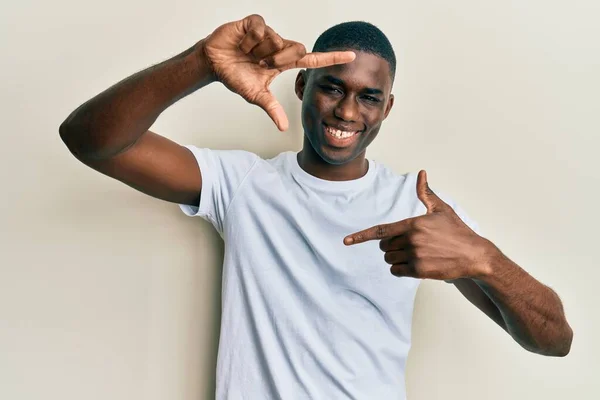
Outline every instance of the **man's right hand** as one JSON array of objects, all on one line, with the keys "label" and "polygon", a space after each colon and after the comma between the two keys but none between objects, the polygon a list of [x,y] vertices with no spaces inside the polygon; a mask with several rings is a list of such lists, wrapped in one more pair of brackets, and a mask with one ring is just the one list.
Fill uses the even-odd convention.
[{"label": "man's right hand", "polygon": [[[83,163],[100,172],[151,196],[175,203],[198,206],[202,188],[202,174],[210,172],[199,170],[198,163],[191,151],[149,129],[163,111],[177,101],[212,82],[218,80],[250,102],[263,108],[282,131],[288,129],[288,121],[283,109],[269,90],[269,85],[282,71],[292,68],[318,68],[352,61],[355,57],[354,52],[335,52],[307,54],[303,44],[283,39],[266,25],[262,17],[255,15],[220,26],[212,34],[196,43],[193,47],[159,64],[133,74],[88,100],[69,115],[59,128],[60,136],[71,152]],[[261,60],[267,63],[266,68],[260,65]]]},{"label": "man's right hand", "polygon": [[284,110],[269,89],[271,82],[283,71],[294,68],[318,68],[351,62],[356,57],[352,51],[339,51],[307,54],[303,44],[282,38],[258,15],[250,15],[244,19],[224,24],[199,43],[199,48],[218,81],[222,82],[227,88],[243,97],[247,101],[264,109],[277,126],[280,131],[285,131],[289,124]]}]

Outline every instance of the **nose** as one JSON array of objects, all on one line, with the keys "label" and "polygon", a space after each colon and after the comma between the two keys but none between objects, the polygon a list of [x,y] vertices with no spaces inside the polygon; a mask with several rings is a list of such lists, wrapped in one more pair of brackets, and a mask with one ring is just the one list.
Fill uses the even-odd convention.
[{"label": "nose", "polygon": [[355,122],[358,118],[358,106],[353,96],[344,96],[339,102],[336,107],[334,111],[334,115],[338,118],[350,122]]}]

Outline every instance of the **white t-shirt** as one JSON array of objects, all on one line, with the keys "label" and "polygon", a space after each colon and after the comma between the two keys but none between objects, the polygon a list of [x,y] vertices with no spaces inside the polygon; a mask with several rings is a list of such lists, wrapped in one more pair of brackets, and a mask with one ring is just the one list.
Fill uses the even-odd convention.
[{"label": "white t-shirt", "polygon": [[[179,206],[188,215],[200,216],[211,222],[224,239],[225,249],[222,282],[222,319],[217,366],[216,400],[323,399],[405,399],[405,365],[411,342],[411,324],[414,300],[420,279],[393,277],[376,240],[348,247],[342,242],[345,235],[376,225],[425,214],[426,210],[416,195],[416,173],[398,174],[370,159],[366,176],[350,181],[328,181],[311,176],[298,165],[296,152],[284,152],[268,161],[246,151],[219,151],[189,146],[200,167],[203,183],[199,207]],[[440,194],[473,229],[475,223],[467,220],[450,199]]]}]

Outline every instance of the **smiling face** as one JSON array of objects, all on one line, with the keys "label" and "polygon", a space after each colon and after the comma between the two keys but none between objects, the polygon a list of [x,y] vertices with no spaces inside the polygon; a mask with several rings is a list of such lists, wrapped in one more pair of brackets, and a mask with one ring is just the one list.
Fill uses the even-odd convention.
[{"label": "smiling face", "polygon": [[360,156],[364,159],[365,150],[378,134],[382,122],[387,116],[392,107],[394,98],[391,94],[392,80],[388,62],[379,56],[356,50],[356,59],[350,63],[300,72],[296,80],[296,93],[302,101],[302,121],[305,137],[311,145],[312,149],[307,149],[305,144],[304,152],[314,150],[326,163],[336,165],[345,164]]}]

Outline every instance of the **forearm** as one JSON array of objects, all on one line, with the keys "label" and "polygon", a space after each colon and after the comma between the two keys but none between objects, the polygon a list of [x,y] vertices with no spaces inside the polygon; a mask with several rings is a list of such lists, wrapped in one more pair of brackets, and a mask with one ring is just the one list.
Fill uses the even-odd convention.
[{"label": "forearm", "polygon": [[117,83],[83,104],[70,114],[60,127],[61,138],[73,153],[80,158],[107,158],[119,153],[133,144],[148,130],[162,112],[172,104],[215,80],[201,49],[202,41],[192,47],[168,60],[139,72]]},{"label": "forearm", "polygon": [[544,355],[563,356],[569,352],[572,340],[572,331],[566,320],[563,307],[560,299],[554,291],[539,282],[507,257],[494,245],[490,243],[490,256],[486,262],[486,274],[474,280],[499,309],[506,324],[507,330],[516,341],[527,350]]}]

